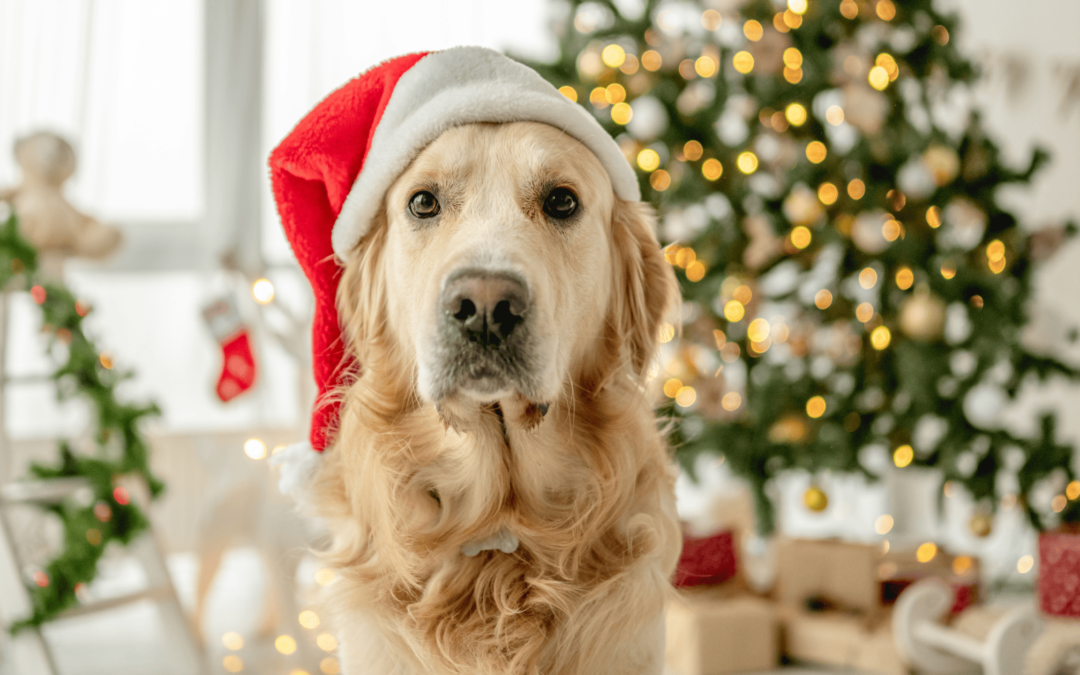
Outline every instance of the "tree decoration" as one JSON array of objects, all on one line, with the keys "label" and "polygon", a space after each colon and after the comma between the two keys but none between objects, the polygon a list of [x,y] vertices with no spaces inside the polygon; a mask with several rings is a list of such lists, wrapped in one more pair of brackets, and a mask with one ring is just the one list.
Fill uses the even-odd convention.
[{"label": "tree decoration", "polygon": [[[590,110],[615,137],[638,172],[644,196],[659,208],[661,237],[679,277],[694,329],[666,344],[665,360],[690,341],[723,366],[680,376],[679,387],[724,392],[718,407],[711,396],[683,405],[669,401],[670,415],[684,420],[671,437],[688,471],[698,453],[719,451],[755,491],[763,531],[774,525],[765,483],[785,470],[877,473],[860,462],[863,447],[906,447],[920,419],[933,415],[943,427],[931,447],[920,446],[909,464],[936,467],[978,501],[998,503],[998,473],[1013,473],[1020,483],[1019,501],[1037,527],[1048,527],[1072,513],[1043,513],[1029,506],[1027,491],[1055,468],[1072,476],[1071,449],[1055,442],[1055,417],[1046,416],[1038,434],[1024,438],[967,417],[988,402],[964,406],[971,389],[985,385],[1011,398],[1028,375],[1077,377],[1078,371],[1051,356],[1032,353],[1017,339],[1030,307],[1032,259],[1045,257],[1065,236],[1029,236],[994,199],[1001,185],[1027,183],[1048,155],[1037,150],[1026,168],[1008,168],[975,111],[956,105],[957,90],[973,83],[976,71],[955,47],[956,18],[939,13],[931,1],[791,0],[786,8],[772,0],[722,4],[644,2],[639,13],[617,2],[571,0],[564,21],[556,27],[561,55],[550,64],[530,63],[569,98]],[[962,378],[951,371],[957,361],[973,365]],[[733,295],[738,288],[749,290],[744,302]]]},{"label": "tree decoration", "polygon": [[83,397],[92,404],[96,451],[92,456],[74,452],[67,442],[60,442],[56,465],[32,464],[31,473],[41,479],[78,477],[86,481],[88,490],[79,490],[70,498],[44,508],[59,518],[64,529],[63,548],[57,557],[33,573],[27,584],[33,604],[33,615],[11,627],[13,631],[46,623],[79,603],[78,595],[96,576],[98,562],[110,542],[129,543],[149,526],[145,515],[132,501],[127,489],[117,481],[122,476],[139,476],[145,481],[153,498],[160,494],[164,486],[152,473],[149,464],[149,446],[139,428],[143,419],[160,413],[154,404],[134,405],[119,402],[114,394],[118,384],[132,375],[115,369],[112,358],[97,347],[83,332],[82,321],[92,311],[59,282],[40,276],[36,251],[21,235],[14,213],[0,227],[0,289],[27,290],[43,314],[43,322],[55,342],[61,343],[67,359],[52,373],[61,399]]},{"label": "tree decoration", "polygon": [[993,514],[986,511],[978,511],[969,519],[969,529],[976,537],[983,538],[987,537],[992,533],[993,527]]},{"label": "tree decoration", "polygon": [[938,297],[933,295],[926,286],[920,286],[915,292],[905,299],[902,303],[899,310],[899,324],[905,335],[919,341],[926,342],[938,341],[942,337],[946,318],[946,308],[944,302]]},{"label": "tree decoration", "polygon": [[803,502],[807,509],[813,512],[818,513],[827,509],[829,501],[826,493],[821,488],[816,485],[811,485],[805,492],[803,496]]}]

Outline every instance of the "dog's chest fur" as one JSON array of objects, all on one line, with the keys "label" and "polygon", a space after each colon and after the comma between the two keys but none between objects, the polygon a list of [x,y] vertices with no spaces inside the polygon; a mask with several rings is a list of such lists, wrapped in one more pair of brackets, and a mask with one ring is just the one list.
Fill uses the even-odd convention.
[{"label": "dog's chest fur", "polygon": [[[653,617],[663,603],[664,578],[671,564],[662,552],[678,533],[665,498],[670,491],[666,454],[643,396],[629,387],[553,409],[539,425],[522,424],[526,405],[505,404],[500,411],[479,407],[447,428],[444,414],[422,407],[401,414],[381,433],[350,436],[358,441],[334,452],[343,462],[323,477],[341,480],[349,528],[337,527],[333,552],[351,592],[338,598],[338,611],[364,610],[378,621],[393,651],[418,659],[419,672],[532,672],[544,664],[544,672],[585,672],[582,664],[605,650],[599,644],[579,655],[562,643],[569,637],[594,633],[619,592],[634,598],[635,609],[651,608]],[[497,533],[504,527],[521,541],[514,554],[488,550],[470,558],[461,553],[462,545]],[[349,438],[345,419],[341,438]]]}]

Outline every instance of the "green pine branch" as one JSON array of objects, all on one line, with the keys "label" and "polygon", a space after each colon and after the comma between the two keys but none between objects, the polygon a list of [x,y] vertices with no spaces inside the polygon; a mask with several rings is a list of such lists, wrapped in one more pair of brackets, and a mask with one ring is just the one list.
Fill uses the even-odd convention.
[{"label": "green pine branch", "polygon": [[39,275],[35,248],[20,234],[17,218],[13,213],[0,227],[0,289],[29,291],[42,313],[43,321],[53,340],[66,346],[67,357],[52,374],[60,399],[81,397],[92,405],[96,453],[91,456],[74,453],[67,441],[60,441],[56,464],[33,464],[29,470],[37,479],[82,478],[89,488],[45,509],[60,519],[64,533],[61,552],[26,582],[33,605],[33,614],[11,626],[12,633],[49,622],[79,604],[78,592],[96,577],[98,562],[111,542],[126,546],[150,525],[145,516],[117,480],[123,476],[139,476],[156,498],[165,488],[149,466],[149,446],[140,428],[144,419],[160,414],[156,404],[125,404],[116,399],[116,386],[131,375],[114,369],[111,361],[83,331],[82,322],[91,309],[80,303],[67,287]]}]

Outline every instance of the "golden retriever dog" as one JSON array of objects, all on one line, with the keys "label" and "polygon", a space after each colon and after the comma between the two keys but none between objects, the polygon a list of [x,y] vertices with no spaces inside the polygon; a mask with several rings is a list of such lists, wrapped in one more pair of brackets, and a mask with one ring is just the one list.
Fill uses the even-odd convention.
[{"label": "golden retriever dog", "polygon": [[653,234],[654,219],[648,206],[616,198],[607,173],[593,153],[572,137],[544,123],[468,124],[447,130],[423,150],[386,193],[380,213],[345,265],[337,300],[348,349],[363,371],[344,391],[337,439],[314,479],[313,506],[333,534],[325,559],[340,575],[330,587],[346,675],[497,674],[651,674],[663,671],[663,609],[682,542],[674,504],[673,467],[645,384],[662,322],[678,303],[677,284]]}]

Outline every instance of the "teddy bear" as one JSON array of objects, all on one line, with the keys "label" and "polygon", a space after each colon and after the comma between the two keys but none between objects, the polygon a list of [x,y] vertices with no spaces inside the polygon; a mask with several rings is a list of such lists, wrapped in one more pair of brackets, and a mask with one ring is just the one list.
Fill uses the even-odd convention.
[{"label": "teddy bear", "polygon": [[15,144],[14,151],[16,160],[22,170],[23,180],[17,187],[0,190],[0,199],[9,202],[18,216],[22,235],[38,249],[40,270],[46,275],[57,279],[61,278],[64,259],[71,257],[104,258],[117,249],[122,238],[119,229],[102,224],[78,210],[67,201],[63,193],[63,184],[76,170],[76,158],[72,146],[60,136],[49,132],[37,132],[19,139]]}]

